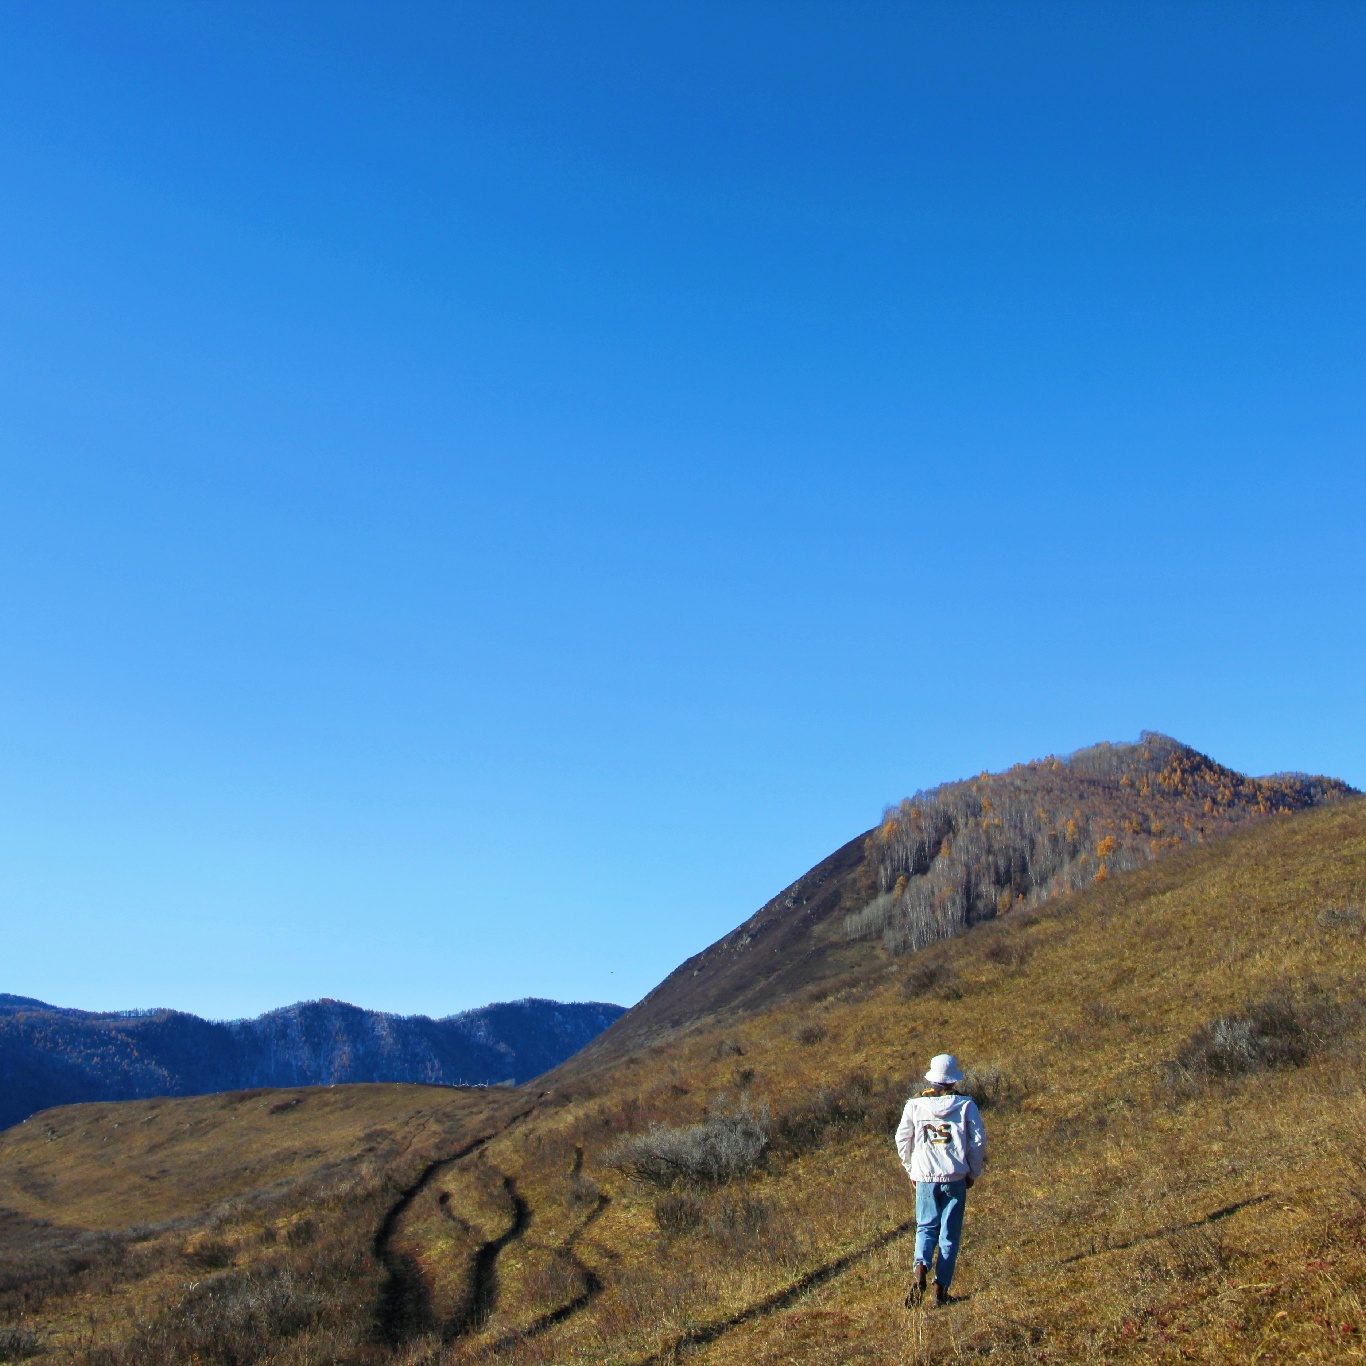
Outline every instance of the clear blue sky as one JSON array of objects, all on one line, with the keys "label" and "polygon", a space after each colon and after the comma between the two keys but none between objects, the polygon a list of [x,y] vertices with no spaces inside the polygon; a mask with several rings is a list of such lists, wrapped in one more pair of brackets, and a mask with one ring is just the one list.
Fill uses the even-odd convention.
[{"label": "clear blue sky", "polygon": [[319,995],[432,1014],[527,994],[631,1001],[915,788],[1090,742],[1161,728],[1246,771],[1323,770],[1365,786],[1366,10],[1355,4],[592,3],[104,3],[10,0],[0,28],[0,989],[96,1008],[173,1005],[221,1018]]}]

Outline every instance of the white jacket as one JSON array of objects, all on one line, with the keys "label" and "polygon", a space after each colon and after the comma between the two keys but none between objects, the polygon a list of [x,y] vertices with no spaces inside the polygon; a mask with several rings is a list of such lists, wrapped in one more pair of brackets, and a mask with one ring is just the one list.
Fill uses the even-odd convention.
[{"label": "white jacket", "polygon": [[980,1176],[985,1156],[985,1134],[977,1105],[971,1097],[954,1093],[917,1095],[908,1100],[895,1138],[898,1154],[910,1178],[917,1182],[951,1182]]}]

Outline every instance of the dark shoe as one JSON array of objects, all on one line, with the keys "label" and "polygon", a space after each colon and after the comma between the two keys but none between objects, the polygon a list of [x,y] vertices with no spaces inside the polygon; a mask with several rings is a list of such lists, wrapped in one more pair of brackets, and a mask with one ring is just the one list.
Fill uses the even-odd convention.
[{"label": "dark shoe", "polygon": [[906,1297],[905,1302],[907,1308],[914,1308],[921,1303],[926,1289],[928,1273],[928,1267],[922,1263],[915,1263],[913,1284]]},{"label": "dark shoe", "polygon": [[937,1306],[942,1306],[950,1303],[950,1297],[948,1288],[936,1280],[934,1283],[934,1288],[935,1294],[934,1301]]}]

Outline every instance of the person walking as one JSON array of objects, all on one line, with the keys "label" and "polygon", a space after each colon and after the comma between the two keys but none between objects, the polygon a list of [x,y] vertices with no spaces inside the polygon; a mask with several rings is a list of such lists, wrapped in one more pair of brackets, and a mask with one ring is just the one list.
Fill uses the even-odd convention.
[{"label": "person walking", "polygon": [[905,1300],[908,1308],[923,1300],[937,1243],[938,1261],[934,1268],[935,1304],[947,1303],[961,1242],[966,1192],[981,1175],[985,1154],[985,1133],[976,1101],[955,1089],[965,1076],[954,1055],[935,1055],[924,1078],[929,1087],[908,1100],[895,1136],[898,1155],[916,1189],[917,1228],[913,1285]]}]

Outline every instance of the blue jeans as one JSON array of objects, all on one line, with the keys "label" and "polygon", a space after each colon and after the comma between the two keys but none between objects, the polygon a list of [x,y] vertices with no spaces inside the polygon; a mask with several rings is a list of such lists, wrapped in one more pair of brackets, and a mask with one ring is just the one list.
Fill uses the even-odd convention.
[{"label": "blue jeans", "polygon": [[917,1229],[914,1259],[930,1268],[937,1241],[939,1256],[938,1265],[934,1269],[934,1278],[947,1289],[951,1284],[960,1246],[966,1194],[966,1183],[961,1180],[950,1182],[916,1182],[916,1209]]}]

